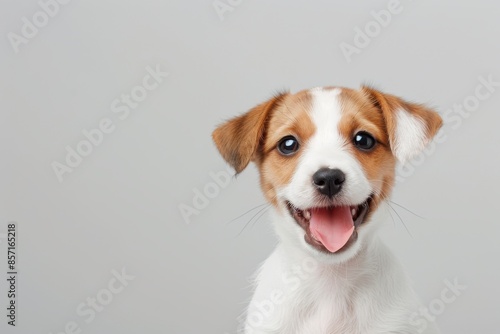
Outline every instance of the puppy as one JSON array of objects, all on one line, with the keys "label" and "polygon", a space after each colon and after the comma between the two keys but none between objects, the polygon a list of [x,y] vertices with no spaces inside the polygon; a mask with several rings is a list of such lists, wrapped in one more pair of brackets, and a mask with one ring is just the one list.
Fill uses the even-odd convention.
[{"label": "puppy", "polygon": [[256,288],[246,315],[245,333],[322,334],[439,333],[434,324],[423,326],[413,316],[420,306],[405,274],[393,256],[377,237],[375,231],[387,217],[389,197],[394,184],[396,161],[404,162],[421,151],[441,127],[442,121],[437,113],[422,105],[409,102],[366,86],[356,90],[345,88],[325,87],[302,91],[295,94],[282,93],[255,107],[245,114],[227,121],[214,131],[213,139],[223,158],[239,173],[252,161],[258,166],[262,191],[273,208],[272,220],[279,239],[279,244],[257,273]]}]

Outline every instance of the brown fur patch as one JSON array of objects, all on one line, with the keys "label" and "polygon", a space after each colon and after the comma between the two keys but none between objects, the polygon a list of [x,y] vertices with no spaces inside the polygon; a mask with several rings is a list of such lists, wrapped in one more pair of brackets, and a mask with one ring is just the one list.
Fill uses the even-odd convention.
[{"label": "brown fur patch", "polygon": [[[342,117],[339,123],[339,130],[342,136],[347,139],[350,144],[349,148],[363,168],[367,178],[376,192],[371,204],[371,212],[374,211],[382,199],[387,198],[391,193],[394,182],[396,160],[391,151],[389,143],[389,137],[382,112],[378,109],[366,95],[359,91],[343,88],[340,95],[342,111]],[[370,133],[378,142],[370,152],[362,151],[356,148],[353,143],[353,138],[358,131],[364,131]]]},{"label": "brown fur patch", "polygon": [[266,125],[272,111],[283,99],[287,95],[283,93],[278,95],[267,101],[255,107],[248,112],[240,116],[233,118],[221,125],[213,132],[212,137],[219,151],[225,160],[239,173],[254,159],[261,145],[266,133]]},{"label": "brown fur patch", "polygon": [[[261,186],[267,199],[277,207],[276,196],[276,190],[281,187],[289,183],[295,172],[301,154],[309,138],[315,133],[315,127],[309,115],[311,107],[311,96],[306,90],[292,95],[287,95],[276,109],[273,112],[269,120],[263,149],[256,162],[260,170]],[[283,156],[277,149],[277,145],[282,138],[289,135],[294,136],[299,142],[299,149],[293,156]]]}]

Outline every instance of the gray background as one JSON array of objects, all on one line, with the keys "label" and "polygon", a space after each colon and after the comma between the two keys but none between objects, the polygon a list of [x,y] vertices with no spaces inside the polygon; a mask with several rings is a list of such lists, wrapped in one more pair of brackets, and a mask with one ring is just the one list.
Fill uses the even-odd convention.
[{"label": "gray background", "polygon": [[[0,328],[1,333],[61,333],[68,322],[75,321],[85,333],[145,333],[214,334],[235,333],[239,317],[250,297],[248,278],[272,250],[276,241],[266,216],[252,220],[257,210],[230,221],[264,202],[253,165],[223,189],[187,224],[178,210],[181,204],[192,205],[195,189],[201,190],[212,181],[210,173],[226,169],[209,136],[220,121],[245,111],[281,89],[297,90],[322,85],[358,86],[367,81],[391,93],[433,105],[442,113],[474,95],[479,76],[500,81],[499,3],[494,1],[461,1],[401,0],[402,11],[348,63],[340,49],[341,42],[353,44],[354,29],[374,20],[369,12],[385,9],[390,1],[232,1],[232,11],[225,12],[222,21],[210,1],[73,1],[60,7],[58,13],[16,54],[7,37],[8,32],[20,34],[23,15],[29,18],[40,9],[36,0],[3,0],[0,5],[0,25],[4,38],[0,41],[1,96],[0,145],[2,154],[0,194],[0,233],[5,233],[7,222],[18,221],[19,237],[18,327],[11,329],[2,310]],[[498,215],[499,158],[498,139],[500,87],[455,128],[445,126],[446,141],[439,143],[397,187],[393,201],[425,218],[418,217],[394,205],[410,234],[396,215],[380,232],[407,269],[425,306],[430,304],[446,288],[445,281],[456,279],[468,288],[436,318],[444,333],[498,333],[499,268]],[[51,167],[53,161],[64,162],[67,144],[73,148],[84,138],[81,130],[94,128],[108,116],[117,128],[60,183]],[[157,66],[170,74],[124,121],[111,112],[110,103],[142,82],[147,66]],[[113,271],[123,268],[136,278],[87,324],[75,311],[78,305],[107,287]],[[0,309],[7,304],[5,279],[0,282]],[[0,245],[0,268],[5,268],[5,239]]]}]

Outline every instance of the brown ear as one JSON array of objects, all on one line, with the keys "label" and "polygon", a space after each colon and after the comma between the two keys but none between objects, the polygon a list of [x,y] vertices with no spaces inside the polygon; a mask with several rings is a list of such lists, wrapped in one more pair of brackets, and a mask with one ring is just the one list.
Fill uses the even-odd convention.
[{"label": "brown ear", "polygon": [[388,94],[383,93],[370,87],[362,87],[362,89],[370,98],[374,104],[382,111],[388,132],[391,149],[394,155],[399,161],[403,163],[422,151],[435,135],[442,125],[442,120],[438,113],[429,108],[424,105],[408,102],[398,97]]},{"label": "brown ear", "polygon": [[222,157],[235,169],[236,173],[239,173],[254,159],[258,149],[265,135],[266,124],[271,112],[283,99],[286,93],[280,93],[269,100],[255,107],[243,115],[234,118],[217,127],[213,133],[212,137]]}]

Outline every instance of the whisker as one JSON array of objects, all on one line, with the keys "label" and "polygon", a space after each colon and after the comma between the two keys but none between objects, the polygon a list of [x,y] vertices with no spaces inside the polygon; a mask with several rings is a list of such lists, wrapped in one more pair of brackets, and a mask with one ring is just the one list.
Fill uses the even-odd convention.
[{"label": "whisker", "polygon": [[395,209],[388,203],[387,203],[388,205],[394,212],[398,217],[406,230],[410,236],[411,237],[413,238],[413,236],[406,225],[401,217]]},{"label": "whisker", "polygon": [[231,223],[246,215],[252,211],[253,211],[258,208],[259,208],[268,204],[269,203],[264,203],[259,205],[258,205],[255,207],[249,210],[237,217],[226,223],[226,225]]},{"label": "whisker", "polygon": [[262,208],[249,220],[235,237],[237,237],[241,235],[241,234],[253,220],[255,217],[267,209],[271,208],[270,207],[270,203],[267,207]]},{"label": "whisker", "polygon": [[255,219],[253,224],[252,224],[250,228],[253,228],[254,225],[255,227],[255,225],[263,215],[267,213],[267,211],[272,207],[270,206],[268,207],[266,207],[259,216]]},{"label": "whisker", "polygon": [[427,219],[415,213],[403,206],[395,202],[391,201],[389,201],[393,204],[394,204],[410,213],[422,219]]},{"label": "whisker", "polygon": [[389,213],[393,222],[393,226],[396,227],[396,223],[394,218],[391,212],[391,210],[388,210]]}]

